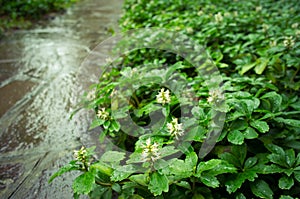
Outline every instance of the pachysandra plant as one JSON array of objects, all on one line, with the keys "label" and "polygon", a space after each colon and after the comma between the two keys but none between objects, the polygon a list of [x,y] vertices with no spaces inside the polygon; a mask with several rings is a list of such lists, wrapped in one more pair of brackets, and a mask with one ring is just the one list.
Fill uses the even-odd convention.
[{"label": "pachysandra plant", "polygon": [[[184,0],[166,1],[157,0],[149,1],[126,0],[124,4],[125,13],[120,21],[123,30],[147,27],[160,27],[177,31],[188,36],[205,47],[221,74],[223,81],[220,87],[209,88],[201,75],[197,75],[194,68],[189,62],[174,54],[153,49],[139,49],[128,53],[115,63],[113,68],[100,77],[99,82],[92,87],[92,93],[86,96],[85,106],[95,111],[95,118],[89,128],[101,127],[102,131],[99,137],[100,143],[107,137],[122,150],[117,151],[111,150],[104,152],[100,158],[94,158],[94,148],[82,148],[75,152],[75,158],[51,177],[50,181],[68,171],[77,170],[83,172],[73,182],[74,197],[78,198],[83,193],[92,198],[234,198],[278,198],[283,199],[300,198],[300,102],[299,93],[300,83],[299,78],[300,64],[299,37],[300,4],[293,1],[252,0],[248,1],[207,0],[191,1]],[[226,113],[222,131],[213,150],[203,158],[197,155],[210,131],[210,125],[214,124],[212,120],[214,105],[226,101],[219,111]],[[173,87],[163,86],[157,83],[170,78],[171,70],[179,74],[173,86],[180,85],[181,81],[185,82],[194,90],[195,96],[189,97],[198,105],[189,112],[193,118],[185,117],[184,108],[190,105],[188,101],[179,99]],[[159,80],[140,87],[137,83],[142,75],[146,83],[150,79]],[[128,116],[136,124],[135,128],[125,128]],[[146,65],[149,73],[141,71],[140,65]],[[152,65],[162,66],[151,70]],[[153,115],[160,119],[155,121]]]}]

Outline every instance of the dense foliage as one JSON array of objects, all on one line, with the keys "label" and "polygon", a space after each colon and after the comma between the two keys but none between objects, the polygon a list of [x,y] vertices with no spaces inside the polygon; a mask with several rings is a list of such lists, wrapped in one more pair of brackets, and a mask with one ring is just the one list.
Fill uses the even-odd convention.
[{"label": "dense foliage", "polygon": [[[121,198],[216,198],[279,198],[283,199],[298,198],[300,194],[300,101],[299,95],[300,79],[299,73],[300,67],[300,4],[296,1],[253,0],[245,1],[221,0],[199,0],[195,1],[179,0],[168,1],[160,0],[147,1],[127,0],[124,5],[125,13],[121,21],[122,30],[150,27],[166,28],[187,36],[200,45],[204,46],[206,50],[219,70],[222,81],[211,87],[204,82],[209,78],[202,74],[198,74],[192,63],[173,53],[152,49],[141,49],[125,53],[120,59],[109,63],[111,70],[105,72],[101,77],[98,84],[93,86],[93,94],[87,94],[86,107],[95,110],[96,116],[90,128],[102,127],[103,131],[100,135],[100,142],[107,136],[124,151],[107,151],[97,161],[92,160],[94,148],[83,148],[75,152],[75,159],[52,176],[51,180],[69,170],[80,170],[84,172],[73,183],[74,195],[87,194],[92,198],[111,198],[114,192]],[[216,111],[226,114],[221,133],[213,150],[203,157],[199,154],[205,139],[210,136],[211,131],[210,127]],[[185,90],[180,82],[186,82],[194,92],[196,97],[192,101],[198,105],[191,109],[191,119],[180,112],[192,104],[189,100],[178,99],[178,92]],[[146,128],[129,129],[130,135],[124,131],[122,120],[129,115],[138,126]],[[147,129],[152,114],[161,111],[166,119]],[[130,105],[122,105],[122,99],[115,95],[114,90],[122,91],[125,97],[130,98]],[[174,80],[175,84],[162,88],[162,82]],[[127,93],[119,88],[128,88],[132,86],[134,93]],[[141,71],[140,65],[147,65],[147,71]],[[138,86],[141,76],[145,86]],[[178,72],[176,77],[171,75],[174,70]],[[128,42],[138,43],[135,39]],[[149,36],[149,40],[156,39]]]},{"label": "dense foliage", "polygon": [[46,14],[50,12],[62,10],[69,6],[77,0],[0,0],[0,33],[6,29],[11,28],[22,27],[26,27],[30,25],[30,20],[37,19]]}]

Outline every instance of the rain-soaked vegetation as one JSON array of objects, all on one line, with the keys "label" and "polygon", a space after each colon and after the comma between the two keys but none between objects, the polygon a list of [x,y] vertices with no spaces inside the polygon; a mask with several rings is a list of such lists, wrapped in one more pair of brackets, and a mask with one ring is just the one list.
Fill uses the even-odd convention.
[{"label": "rain-soaked vegetation", "polygon": [[[72,184],[75,199],[85,194],[92,198],[146,199],[151,198],[189,198],[198,199],[227,198],[243,199],[247,198],[288,199],[299,198],[300,192],[300,51],[300,5],[298,0],[215,0],[126,0],[123,5],[124,11],[123,16],[119,22],[123,32],[132,30],[119,39],[114,51],[118,56],[107,57],[107,63],[90,62],[103,69],[97,82],[91,86],[91,90],[85,93],[79,108],[86,108],[94,112],[94,118],[90,125],[90,130],[99,133],[98,140],[102,149],[88,146],[81,146],[73,152],[73,159],[50,177],[48,182],[57,183],[66,172],[72,172],[77,175]],[[37,19],[46,13],[61,9],[73,1],[54,0],[34,1],[0,1],[1,29],[13,27],[18,23],[26,24],[27,19]],[[66,111],[58,106],[59,114],[45,115],[56,128],[45,128],[57,138],[62,130],[67,134],[72,134],[71,129],[58,122]],[[59,98],[67,91],[58,86],[51,90],[61,91],[51,99],[51,103],[40,102],[46,113],[50,112],[58,103],[52,99]],[[62,71],[59,67],[52,79],[70,85],[74,84],[73,80],[68,82],[64,76],[54,79]],[[62,145],[67,146],[72,142],[64,139],[55,141],[55,146]],[[63,58],[76,53],[61,53],[66,51],[58,51]],[[68,60],[60,63],[70,67]],[[77,120],[79,125],[87,121]],[[103,148],[107,148],[105,152],[98,154]],[[71,150],[67,147],[67,153],[72,154]],[[41,149],[47,151],[50,145]],[[65,47],[64,39],[60,44]]]},{"label": "rain-soaked vegetation", "polygon": [[[151,1],[127,0],[124,5],[124,14],[120,23],[124,31],[142,28],[155,27],[159,29],[136,30],[122,40],[117,49],[126,51],[119,59],[108,61],[106,67],[110,69],[103,72],[99,81],[86,96],[85,106],[95,112],[95,118],[91,125],[91,129],[101,126],[100,143],[107,137],[122,150],[109,150],[96,160],[93,155],[96,147],[88,148],[82,147],[74,152],[74,159],[51,177],[50,181],[66,172],[74,170],[83,171],[73,182],[74,197],[85,194],[93,198],[111,198],[116,195],[120,198],[234,198],[238,199],[251,198],[274,198],[287,199],[298,198],[300,194],[300,100],[299,92],[300,84],[300,3],[295,0],[251,0],[247,1],[221,0],[176,0],[172,1],[156,0]],[[212,59],[207,59],[203,52],[207,53]],[[204,50],[199,50],[199,44]]]},{"label": "rain-soaked vegetation", "polygon": [[62,11],[73,3],[78,0],[0,0],[0,33],[10,28],[26,28],[30,26],[32,20],[37,20],[49,13],[52,12]]}]

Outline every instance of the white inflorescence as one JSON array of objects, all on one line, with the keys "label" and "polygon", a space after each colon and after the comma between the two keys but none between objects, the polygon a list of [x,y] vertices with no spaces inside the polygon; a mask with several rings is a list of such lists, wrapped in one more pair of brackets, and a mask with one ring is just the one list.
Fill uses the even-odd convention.
[{"label": "white inflorescence", "polygon": [[156,99],[158,103],[160,103],[164,105],[165,104],[167,104],[171,102],[170,91],[168,90],[165,91],[165,90],[163,87],[158,94],[157,96],[156,94]]},{"label": "white inflorescence", "polygon": [[109,114],[106,110],[105,108],[100,108],[102,109],[99,109],[97,113],[97,117],[103,120],[107,120],[109,118]]},{"label": "white inflorescence", "polygon": [[285,37],[284,41],[283,42],[284,46],[288,47],[289,48],[293,47],[295,45],[295,41],[292,36],[288,37]]},{"label": "white inflorescence", "polygon": [[142,161],[145,162],[149,162],[153,164],[156,160],[160,159],[159,147],[160,146],[156,143],[151,144],[151,140],[149,137],[146,141],[146,144],[141,148],[143,148],[142,155]]},{"label": "white inflorescence", "polygon": [[87,153],[87,152],[84,146],[82,146],[80,150],[74,150],[74,158],[79,161],[81,162],[85,161]]},{"label": "white inflorescence", "polygon": [[214,15],[215,20],[218,24],[219,23],[223,21],[223,17],[221,13],[219,11],[218,13]]},{"label": "white inflorescence", "polygon": [[210,90],[209,93],[209,97],[207,99],[208,102],[211,103],[221,100],[225,99],[224,98],[224,96],[223,96],[221,91],[218,89],[213,89],[215,90]]},{"label": "white inflorescence", "polygon": [[182,136],[184,131],[183,130],[182,124],[179,124],[178,122],[178,118],[173,118],[171,122],[169,123],[167,123],[167,127],[172,136],[173,136],[177,139],[181,136]]}]

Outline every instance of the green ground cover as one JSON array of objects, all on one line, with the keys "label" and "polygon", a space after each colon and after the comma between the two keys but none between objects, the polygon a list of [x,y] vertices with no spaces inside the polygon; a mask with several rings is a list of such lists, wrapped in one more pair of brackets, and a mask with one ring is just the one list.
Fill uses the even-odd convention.
[{"label": "green ground cover", "polygon": [[0,34],[9,29],[16,28],[27,28],[31,26],[32,22],[39,19],[43,16],[50,12],[54,12],[61,11],[69,6],[78,0],[0,0]]},{"label": "green ground cover", "polygon": [[[142,48],[125,53],[118,59],[108,63],[110,70],[103,73],[98,84],[92,86],[93,93],[86,96],[85,107],[95,110],[95,118],[91,125],[91,129],[100,126],[103,130],[99,138],[101,142],[106,136],[125,151],[108,151],[97,160],[93,160],[93,148],[82,148],[74,153],[75,159],[56,173],[50,180],[68,171],[79,170],[83,172],[73,183],[74,197],[87,193],[92,198],[112,198],[114,194],[121,198],[237,198],[279,198],[283,199],[300,198],[300,100],[299,96],[300,78],[300,5],[297,1],[251,0],[244,1],[224,0],[199,0],[195,1],[179,0],[168,1],[162,0],[145,1],[139,0],[127,0],[124,4],[124,14],[120,22],[123,31],[141,28],[156,27],[174,31],[187,37],[173,37],[172,44],[176,45],[178,40],[186,45],[202,46],[211,58],[218,71],[208,72],[210,74],[198,73],[202,66],[193,66],[193,60],[204,60],[205,56],[196,51],[187,60],[173,52],[166,52],[161,49]],[[133,36],[118,47],[122,49],[126,42],[133,45],[142,41],[158,43],[169,40],[168,34],[148,34],[144,30],[145,41]],[[216,138],[214,148],[203,155],[202,146],[212,144],[204,142],[213,135],[212,129],[221,133]],[[129,129],[132,134],[128,135],[123,127],[128,115],[136,124],[146,128]],[[151,114],[161,111],[165,120],[154,121],[157,125],[147,129],[147,125],[151,123]],[[192,102],[188,97],[179,98],[177,94],[187,89],[193,90]],[[185,117],[184,109],[192,106],[189,117]],[[122,96],[129,100],[129,105],[123,105]],[[114,97],[116,90],[122,91],[123,95]],[[168,87],[161,84],[169,81],[175,81]],[[135,91],[126,94],[130,84]],[[218,120],[225,123],[218,126]],[[140,86],[141,77],[144,84]],[[200,61],[204,66],[206,61]]]}]

